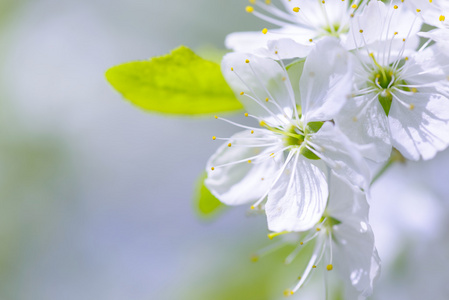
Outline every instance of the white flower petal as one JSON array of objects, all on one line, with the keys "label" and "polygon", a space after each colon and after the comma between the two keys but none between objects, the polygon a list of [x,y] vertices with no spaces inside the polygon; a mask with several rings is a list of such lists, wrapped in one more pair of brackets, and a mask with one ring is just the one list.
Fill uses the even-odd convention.
[{"label": "white flower petal", "polygon": [[300,81],[300,86],[302,106],[302,110],[307,122],[331,120],[338,112],[344,104],[352,88],[352,80],[351,64],[348,58],[348,54],[346,50],[340,46],[338,39],[332,38],[325,38],[319,42],[307,58],[304,67],[303,74]]},{"label": "white flower petal", "polygon": [[[253,202],[262,196],[269,188],[279,168],[281,154],[270,158],[270,154],[280,150],[283,146],[281,141],[274,135],[267,131],[257,131],[252,134],[248,131],[244,131],[236,134],[228,140],[233,145],[229,148],[227,143],[223,144],[210,159],[207,164],[207,172],[208,176],[205,182],[206,187],[221,201],[228,205],[238,205]],[[273,146],[263,147],[256,146],[274,142],[278,144]],[[218,167],[221,165],[235,162],[243,160],[241,163]],[[258,155],[262,158],[252,158],[250,164],[246,160]],[[267,138],[267,140],[259,140],[262,138]],[[246,146],[254,146],[256,147],[244,147]]]},{"label": "white flower petal", "polygon": [[[399,5],[399,9],[394,9],[381,1],[370,1],[361,14],[355,17],[352,21],[351,26],[345,46],[349,49],[368,46],[370,48],[376,43],[380,41],[389,43],[393,37],[397,40],[402,42],[402,39],[410,39],[420,30],[422,23],[421,19],[417,19],[415,13],[403,5]],[[384,45],[383,49],[382,53],[386,50]],[[410,45],[405,46],[410,47]]]},{"label": "white flower petal", "polygon": [[349,99],[346,104],[334,120],[343,133],[353,142],[361,146],[361,151],[363,156],[377,162],[381,162],[385,161],[389,158],[392,148],[390,138],[390,131],[388,119],[375,93]]},{"label": "white flower petal", "polygon": [[[349,17],[348,8],[348,3],[343,1],[327,1],[324,3],[320,1],[301,1],[298,6],[297,1],[281,0],[289,13],[296,17],[298,23],[309,27],[318,29],[327,27],[329,23],[332,24],[345,24],[344,20]],[[292,9],[296,7],[300,7],[300,11],[296,13]]]},{"label": "white flower petal", "polygon": [[445,28],[443,29],[436,29],[426,32],[420,32],[418,35],[422,37],[431,39],[435,41],[443,53],[446,53],[446,55],[449,55],[449,28]]},{"label": "white flower petal", "polygon": [[315,32],[309,29],[296,26],[288,26],[278,29],[269,29],[265,35],[261,32],[238,32],[229,34],[226,38],[225,43],[226,47],[237,52],[250,53],[260,56],[275,59],[288,59],[307,56],[312,48],[313,44],[309,42],[309,39],[313,37]]},{"label": "white flower petal", "polygon": [[[393,100],[389,116],[389,121],[391,130],[393,146],[399,150],[406,158],[413,160],[417,160],[421,157],[425,160],[433,158],[437,152],[445,149],[449,144],[449,99],[440,94],[431,94],[418,93],[406,96],[400,95],[401,99],[405,104]],[[413,104],[413,110],[409,107]]]},{"label": "white flower petal", "polygon": [[357,147],[334,125],[330,122],[325,122],[319,131],[311,136],[310,139],[312,147],[318,152],[321,159],[323,159],[337,176],[344,178],[353,184],[361,188],[367,188],[369,180],[369,170],[367,165]]},{"label": "white flower petal", "polygon": [[303,58],[307,56],[312,50],[314,46],[314,43],[301,44],[293,39],[289,38],[280,38],[282,39],[272,40],[268,41],[268,48],[264,56],[270,57],[274,59],[284,59],[299,58]]},{"label": "white flower petal", "polygon": [[284,231],[304,231],[309,229],[315,225],[321,217],[324,211],[327,202],[328,194],[327,178],[323,170],[324,168],[322,162],[314,162],[317,166],[297,153],[298,156],[292,159],[286,169],[283,175],[270,192],[268,196],[268,200],[265,206],[267,217],[269,230],[277,232]]},{"label": "white flower petal", "polygon": [[[238,98],[244,105],[248,112],[267,121],[268,120],[273,124],[281,125],[285,120],[284,116],[291,117],[294,100],[289,93],[290,83],[283,68],[275,60],[260,57],[249,54],[235,53],[229,53],[223,58],[222,65],[222,71],[226,80],[236,94]],[[276,101],[278,106],[271,102]],[[270,102],[265,102],[268,98]],[[278,118],[272,116],[275,114]]]},{"label": "white flower petal", "polygon": [[375,249],[373,232],[368,222],[369,206],[367,202],[366,197],[362,192],[358,191],[339,178],[332,176],[330,186],[330,197],[326,213],[342,223],[333,226],[333,262],[335,269],[341,276],[344,280],[348,281],[348,286],[353,286],[363,296],[368,296],[372,293],[373,283],[380,271],[380,260]]},{"label": "white flower petal", "polygon": [[228,35],[225,40],[225,44],[226,48],[231,49],[238,52],[248,53],[252,53],[261,48],[266,48],[267,43],[270,39],[270,36],[262,33],[261,31],[257,32],[238,32],[232,33]]}]

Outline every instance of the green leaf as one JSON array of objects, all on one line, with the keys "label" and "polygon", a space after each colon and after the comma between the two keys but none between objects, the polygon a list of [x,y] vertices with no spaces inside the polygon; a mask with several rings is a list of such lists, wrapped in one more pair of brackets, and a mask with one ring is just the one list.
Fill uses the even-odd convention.
[{"label": "green leaf", "polygon": [[299,82],[302,75],[303,70],[305,61],[305,59],[300,59],[286,66],[286,67],[293,90],[295,95],[295,100],[297,104],[301,103],[300,100]]},{"label": "green leaf", "polygon": [[226,82],[221,72],[220,65],[203,59],[186,47],[181,46],[165,56],[155,57],[148,61],[140,61],[127,63],[110,68],[106,73],[106,77],[110,84],[127,99],[142,109],[168,114],[187,115],[213,114],[221,112],[231,112],[244,108]]},{"label": "green leaf", "polygon": [[212,194],[207,188],[204,184],[204,180],[205,180],[207,176],[206,172],[203,172],[200,177],[197,184],[194,201],[196,210],[201,217],[211,217],[215,215],[223,209],[226,206],[221,202],[214,196]]}]

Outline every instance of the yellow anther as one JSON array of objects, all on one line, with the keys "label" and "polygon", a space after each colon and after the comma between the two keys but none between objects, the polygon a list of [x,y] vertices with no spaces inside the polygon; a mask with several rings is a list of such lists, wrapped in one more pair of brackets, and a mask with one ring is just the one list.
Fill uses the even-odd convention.
[{"label": "yellow anther", "polygon": [[250,0],[249,1],[251,4],[255,4],[256,2],[256,0]]},{"label": "yellow anther", "polygon": [[[300,276],[299,275],[297,279],[300,280],[301,280],[302,277]],[[341,0],[343,1],[345,0]]]},{"label": "yellow anther", "polygon": [[259,123],[260,126],[263,127],[266,125],[265,121],[261,120]]},{"label": "yellow anther", "polygon": [[267,28],[264,28],[262,31],[263,34],[267,34],[268,30]]},{"label": "yellow anther", "polygon": [[410,110],[414,110],[415,106],[416,105],[410,104],[409,108]]},{"label": "yellow anther", "polygon": [[215,140],[216,140],[216,136],[213,136],[212,139]]},{"label": "yellow anther", "polygon": [[444,22],[445,21],[445,17],[446,16],[442,15],[439,17],[439,21]]},{"label": "yellow anther", "polygon": [[358,5],[357,4],[353,4],[351,7],[354,9],[357,9],[358,7]]},{"label": "yellow anther", "polygon": [[409,57],[406,57],[404,58],[406,62],[407,61],[409,60]]},{"label": "yellow anther", "polygon": [[293,10],[295,12],[299,12],[300,8],[298,7],[294,7]]},{"label": "yellow anther", "polygon": [[416,9],[416,12],[420,13],[421,11],[421,9]]},{"label": "yellow anther", "polygon": [[330,265],[326,265],[328,266],[326,267],[328,271],[334,270],[333,269],[333,265],[332,264],[328,264]]},{"label": "yellow anther", "polygon": [[245,61],[245,63],[249,63],[250,62],[247,58]]},{"label": "yellow anther", "polygon": [[318,232],[322,230],[320,228],[316,228],[316,232],[317,230]]},{"label": "yellow anther", "polygon": [[271,0],[265,0],[265,2],[267,5],[271,4]]},{"label": "yellow anther", "polygon": [[418,92],[417,88],[414,87],[410,90],[414,93],[417,93]]},{"label": "yellow anther", "polygon": [[244,94],[243,90],[241,93],[240,91],[240,95],[244,95]]},{"label": "yellow anther", "polygon": [[216,169],[213,167],[211,167],[212,172],[214,170]]},{"label": "yellow anther", "polygon": [[231,67],[231,71],[234,71],[234,69],[235,68]]},{"label": "yellow anther", "polygon": [[278,54],[278,51],[275,51],[275,54]]},{"label": "yellow anther", "polygon": [[407,41],[405,40],[407,39],[403,38],[403,42]]},{"label": "yellow anther", "polygon": [[253,205],[249,208],[252,210],[256,209],[255,208],[255,206]]},{"label": "yellow anther", "polygon": [[300,241],[300,245],[303,245],[305,243],[301,242]]},{"label": "yellow anther", "polygon": [[315,268],[318,266],[314,265],[311,267],[315,269]]},{"label": "yellow anther", "polygon": [[254,8],[251,6],[246,6],[245,11],[246,9],[246,12],[250,13],[254,12]]},{"label": "yellow anther", "polygon": [[309,39],[309,42],[313,42],[313,39]]},{"label": "yellow anther", "polygon": [[215,115],[214,118],[217,119],[218,119],[218,116]]},{"label": "yellow anther", "polygon": [[394,32],[394,35],[397,35],[398,33],[399,32]]},{"label": "yellow anther", "polygon": [[359,32],[362,33],[363,33],[363,29],[360,29]]},{"label": "yellow anther", "polygon": [[253,161],[249,160],[248,159],[248,163],[251,163]]},{"label": "yellow anther", "polygon": [[269,98],[266,98],[265,101],[268,102],[269,100]]},{"label": "yellow anther", "polygon": [[252,262],[257,262],[259,260],[259,256],[255,254],[252,254],[250,258]]},{"label": "yellow anther", "polygon": [[254,130],[251,130],[251,134],[254,134]]},{"label": "yellow anther", "polygon": [[322,0],[322,3],[325,4],[325,0]]},{"label": "yellow anther", "polygon": [[248,117],[249,114],[247,113],[243,114],[246,116],[244,117]]},{"label": "yellow anther", "polygon": [[228,143],[228,147],[231,147],[232,145],[232,143]]},{"label": "yellow anther", "polygon": [[285,291],[283,292],[285,297],[286,297],[290,296],[292,291],[288,289],[285,289],[287,290],[283,290]]},{"label": "yellow anther", "polygon": [[268,234],[268,238],[271,239],[272,239],[277,236],[289,233],[289,231],[283,231],[281,232],[277,232]]},{"label": "yellow anther", "polygon": [[355,123],[356,122],[358,121],[357,117],[354,116],[352,119]]},{"label": "yellow anther", "polygon": [[262,177],[261,180],[262,181],[265,179]]},{"label": "yellow anther", "polygon": [[398,9],[398,6],[396,5],[394,5],[394,9]]}]

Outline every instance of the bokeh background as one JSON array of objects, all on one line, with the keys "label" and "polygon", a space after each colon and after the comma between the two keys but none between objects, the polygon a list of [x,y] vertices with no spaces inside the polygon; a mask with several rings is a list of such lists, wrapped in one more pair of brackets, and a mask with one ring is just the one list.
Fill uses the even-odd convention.
[{"label": "bokeh background", "polygon": [[[245,0],[222,1],[89,0],[0,0],[0,300],[85,300],[96,299],[196,300],[223,299],[248,300],[283,299],[283,289],[290,287],[301,271],[300,262],[287,267],[281,262],[291,249],[282,249],[252,264],[250,254],[269,245],[264,217],[248,215],[245,207],[228,209],[213,218],[200,218],[192,201],[197,177],[217,145],[210,140],[212,135],[228,136],[236,129],[209,118],[172,118],[141,111],[123,99],[105,82],[104,73],[109,67],[125,62],[161,55],[182,44],[207,55],[213,49],[222,49],[226,34],[240,30],[258,30],[266,26],[244,12]],[[449,299],[449,152],[445,151],[431,161],[394,166],[373,188],[371,219],[383,265],[383,271],[373,299]],[[323,299],[323,283],[318,279],[293,299]]]}]

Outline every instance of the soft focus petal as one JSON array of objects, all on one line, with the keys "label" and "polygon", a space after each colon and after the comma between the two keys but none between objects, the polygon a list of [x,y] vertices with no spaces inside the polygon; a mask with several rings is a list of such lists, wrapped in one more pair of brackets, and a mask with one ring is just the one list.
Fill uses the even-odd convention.
[{"label": "soft focus petal", "polygon": [[[413,11],[408,9],[405,5],[398,5],[398,9],[394,9],[391,5],[386,4],[381,1],[370,1],[361,14],[355,17],[351,23],[351,26],[345,46],[350,49],[363,47],[372,45],[380,41],[383,41],[383,52],[387,51],[390,42],[393,38],[401,42],[403,38],[407,40],[414,36],[421,28],[422,22]],[[412,44],[406,44],[408,48]]]},{"label": "soft focus petal", "polygon": [[426,38],[432,39],[445,55],[449,55],[449,28],[445,28],[443,29],[437,29],[427,32],[423,32],[419,33],[419,36]]},{"label": "soft focus petal", "polygon": [[283,38],[275,40],[270,40],[267,45],[268,47],[266,53],[259,52],[265,54],[265,56],[274,58],[275,59],[303,58],[307,56],[313,48],[314,44],[309,42],[308,44],[301,44],[292,39],[288,38]]},{"label": "soft focus petal", "polygon": [[348,287],[354,287],[363,296],[367,296],[371,295],[373,288],[373,283],[380,271],[380,260],[375,249],[373,232],[368,222],[369,206],[363,193],[353,188],[337,177],[332,176],[330,186],[330,196],[327,213],[342,223],[333,226],[333,243],[332,247],[334,268],[348,284]]},{"label": "soft focus petal", "polygon": [[288,26],[278,29],[269,29],[265,35],[261,32],[238,32],[229,34],[226,38],[225,43],[226,47],[237,52],[250,53],[260,56],[275,59],[288,59],[307,56],[313,45],[308,40],[316,34],[312,30],[295,26]]}]

